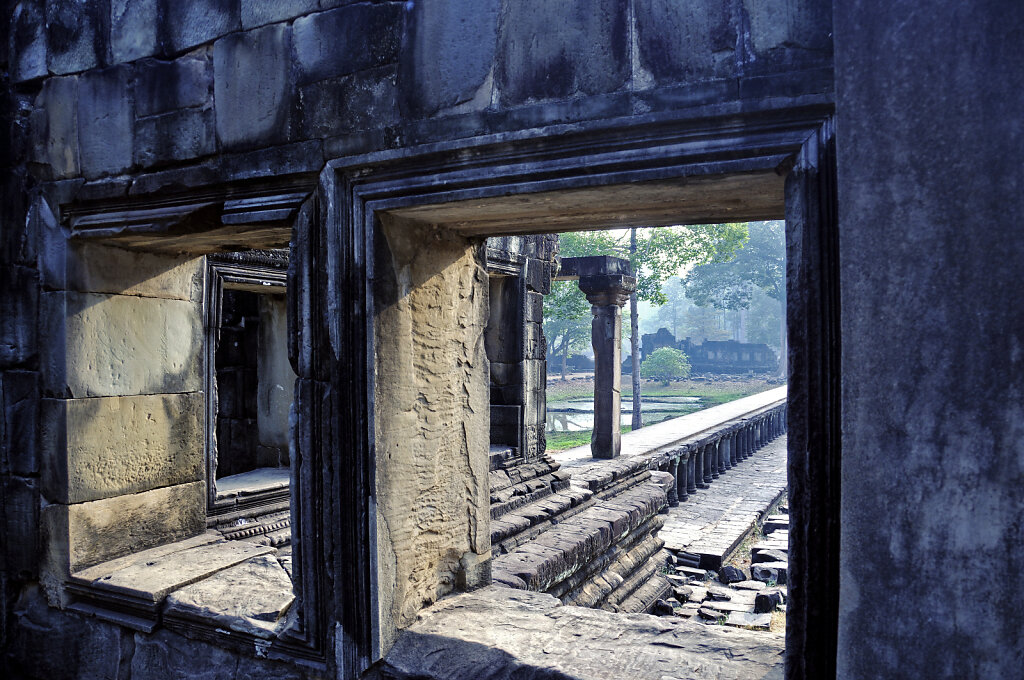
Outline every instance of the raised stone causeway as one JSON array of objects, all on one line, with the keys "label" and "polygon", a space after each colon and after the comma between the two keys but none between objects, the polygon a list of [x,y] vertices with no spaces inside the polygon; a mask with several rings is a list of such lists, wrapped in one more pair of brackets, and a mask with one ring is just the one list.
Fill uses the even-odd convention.
[{"label": "raised stone causeway", "polygon": [[[778,475],[762,480],[763,466],[749,459],[784,430],[785,387],[694,414],[662,424],[653,435],[642,430],[623,436],[623,447],[630,453],[610,460],[579,457],[579,451],[556,454],[568,462],[564,468],[549,454],[524,463],[500,447],[492,446],[491,503],[492,577],[497,584],[554,595],[564,603],[627,612],[646,612],[669,593],[670,584],[663,576],[665,538],[658,534],[675,513],[696,518],[724,535],[707,541],[693,567],[717,568],[757,518],[728,506],[723,519],[721,498],[739,493],[739,503],[746,499],[739,486],[771,488],[774,500],[785,486],[784,464],[780,488]],[[681,553],[692,546],[679,544],[680,530],[675,530],[670,548]],[[688,485],[705,489],[718,478],[714,492],[687,492]],[[769,445],[772,451],[785,448],[785,440]]]},{"label": "raised stone causeway", "polygon": [[767,444],[705,490],[699,491],[686,502],[670,508],[665,527],[659,535],[665,541],[667,549],[673,552],[699,556],[699,567],[706,569],[718,569],[725,559],[783,495],[787,485],[786,457],[787,437],[783,435]]}]

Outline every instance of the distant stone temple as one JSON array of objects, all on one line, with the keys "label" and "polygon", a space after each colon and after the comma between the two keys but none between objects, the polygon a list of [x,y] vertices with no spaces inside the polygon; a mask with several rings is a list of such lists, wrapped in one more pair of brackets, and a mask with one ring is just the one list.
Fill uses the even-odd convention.
[{"label": "distant stone temple", "polygon": [[677,341],[668,329],[662,327],[655,333],[641,335],[641,362],[657,349],[667,347],[678,349],[686,355],[690,364],[692,373],[730,374],[769,373],[778,370],[778,360],[770,347],[763,343],[741,343],[733,340],[723,341],[710,341],[706,339],[699,343],[688,338]]}]

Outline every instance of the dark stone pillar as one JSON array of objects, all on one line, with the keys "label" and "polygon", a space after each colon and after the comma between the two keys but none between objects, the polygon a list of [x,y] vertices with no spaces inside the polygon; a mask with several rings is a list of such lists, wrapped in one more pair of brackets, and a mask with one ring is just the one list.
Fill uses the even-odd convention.
[{"label": "dark stone pillar", "polygon": [[667,465],[667,470],[673,477],[673,482],[667,492],[668,506],[673,507],[678,506],[680,501],[679,494],[679,458],[672,458]]},{"label": "dark stone pillar", "polygon": [[717,476],[717,465],[714,460],[715,451],[711,444],[707,444],[702,447],[704,466],[703,477],[705,484],[710,485]]},{"label": "dark stone pillar", "polygon": [[697,450],[696,481],[696,487],[703,489],[707,489],[712,481],[710,470],[710,454],[706,446],[702,445]]},{"label": "dark stone pillar", "polygon": [[697,487],[697,483],[695,470],[695,466],[697,459],[697,452],[691,448],[687,454],[686,468],[687,472],[686,479],[686,489],[688,494],[692,494],[696,493]]},{"label": "dark stone pillar", "polygon": [[592,342],[595,355],[594,429],[592,435],[592,454],[594,458],[609,459],[617,457],[621,451],[620,408],[621,390],[621,308],[635,288],[635,277],[616,274],[580,277],[579,286],[593,307]]},{"label": "dark stone pillar", "polygon": [[726,436],[729,443],[729,450],[732,466],[735,467],[740,460],[739,456],[737,454],[736,435],[735,431]]},{"label": "dark stone pillar", "polygon": [[725,472],[733,467],[733,462],[731,450],[729,434],[722,437],[719,443],[720,457],[721,457],[722,465],[720,472]]},{"label": "dark stone pillar", "polygon": [[677,497],[680,503],[688,500],[688,486],[689,482],[688,469],[688,460],[689,456],[684,452],[680,457],[675,460],[675,468],[677,472],[676,481]]}]

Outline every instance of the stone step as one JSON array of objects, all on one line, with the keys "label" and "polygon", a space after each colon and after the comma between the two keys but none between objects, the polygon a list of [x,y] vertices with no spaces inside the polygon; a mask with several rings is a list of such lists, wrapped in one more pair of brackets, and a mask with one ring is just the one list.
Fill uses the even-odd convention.
[{"label": "stone step", "polygon": [[543,495],[521,506],[507,512],[491,522],[491,538],[492,550],[501,553],[509,552],[537,535],[553,522],[567,519],[580,510],[589,507],[592,495],[589,491],[574,488],[564,490]]},{"label": "stone step", "polygon": [[570,518],[552,525],[535,538],[508,553],[495,557],[492,563],[492,571],[495,582],[530,590],[548,592],[585,568],[616,545],[638,538],[635,532],[653,518],[667,504],[663,490],[653,484],[641,484],[611,499],[599,501]]}]

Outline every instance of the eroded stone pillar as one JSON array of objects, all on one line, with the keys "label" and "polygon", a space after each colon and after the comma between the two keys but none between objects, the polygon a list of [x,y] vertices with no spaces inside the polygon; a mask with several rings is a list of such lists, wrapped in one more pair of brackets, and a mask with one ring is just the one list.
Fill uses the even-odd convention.
[{"label": "eroded stone pillar", "polygon": [[621,405],[621,309],[635,287],[635,277],[615,274],[579,277],[579,286],[593,307],[592,342],[595,355],[594,424],[591,449],[594,458],[610,459],[618,456],[621,451],[620,413]]},{"label": "eroded stone pillar", "polygon": [[697,490],[697,482],[696,475],[700,472],[700,468],[697,468],[697,473],[695,473],[695,468],[697,464],[698,451],[691,448],[688,452],[688,456],[686,464],[687,475],[686,480],[686,484],[687,494],[695,494]]}]

